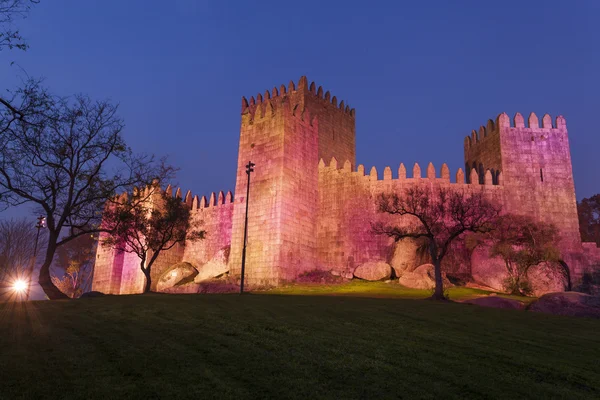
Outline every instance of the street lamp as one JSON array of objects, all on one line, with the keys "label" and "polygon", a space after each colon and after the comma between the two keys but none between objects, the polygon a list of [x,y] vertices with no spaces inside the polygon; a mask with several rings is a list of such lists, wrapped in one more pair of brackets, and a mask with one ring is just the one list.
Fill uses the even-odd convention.
[{"label": "street lamp", "polygon": [[247,184],[246,207],[245,217],[243,249],[242,256],[241,275],[240,294],[243,294],[244,288],[245,267],[246,251],[247,244],[248,222],[248,212],[249,198],[250,182],[250,178],[251,172],[254,172],[254,168],[255,164],[250,161],[246,164]]},{"label": "street lamp", "polygon": [[[33,256],[30,267],[28,275],[29,279],[25,283],[27,284],[25,300],[29,299],[31,289],[33,272],[37,255],[37,249],[39,240],[40,230],[45,227],[46,220],[44,216],[40,215],[37,219],[37,223],[35,227],[37,228],[36,240],[35,241]],[[15,282],[14,287],[16,291],[17,286]]]}]

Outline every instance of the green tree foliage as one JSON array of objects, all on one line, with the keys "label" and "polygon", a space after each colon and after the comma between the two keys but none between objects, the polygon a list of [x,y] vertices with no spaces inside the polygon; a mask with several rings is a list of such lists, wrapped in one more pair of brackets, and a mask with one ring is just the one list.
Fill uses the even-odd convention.
[{"label": "green tree foliage", "polygon": [[471,193],[460,191],[450,191],[443,188],[434,188],[415,186],[405,190],[403,194],[391,193],[383,193],[377,199],[377,204],[380,212],[402,218],[394,224],[373,223],[373,231],[378,234],[383,234],[393,238],[397,241],[407,238],[417,239],[422,238],[426,239],[435,274],[435,288],[432,298],[439,300],[445,299],[441,267],[442,261],[450,249],[452,243],[463,236],[467,232],[481,233],[488,232],[493,229],[493,223],[500,213],[500,207],[485,198],[481,192]]},{"label": "green tree foliage", "polygon": [[194,241],[204,238],[205,232],[199,229],[196,224],[190,221],[190,208],[181,199],[161,190],[156,181],[146,190],[134,190],[132,196],[122,196],[112,204],[108,206],[104,213],[103,227],[112,234],[100,236],[102,245],[123,252],[136,254],[140,260],[140,268],[146,278],[144,293],[151,291],[151,278],[152,266],[161,252],[173,248],[176,244],[186,241]]},{"label": "green tree foliage", "polygon": [[72,298],[80,297],[86,291],[90,289],[94,263],[94,258],[96,251],[97,240],[94,234],[87,234],[78,237],[57,248],[57,252],[55,262],[53,266],[55,272],[59,271],[59,276],[52,276],[52,280],[59,289],[68,296]]},{"label": "green tree foliage", "polygon": [[500,216],[495,224],[497,228],[485,235],[484,240],[491,240],[490,257],[501,257],[504,261],[508,276],[505,285],[505,289],[513,294],[527,295],[531,294],[531,287],[527,277],[528,271],[534,266],[544,262],[553,271],[558,271],[566,275],[569,271],[561,263],[560,252],[558,248],[559,233],[555,225],[536,221],[526,216],[509,215]]},{"label": "green tree foliage", "polygon": [[588,198],[584,198],[577,206],[578,210],[580,230],[582,241],[587,242],[594,242],[600,247],[600,194],[597,194]]}]

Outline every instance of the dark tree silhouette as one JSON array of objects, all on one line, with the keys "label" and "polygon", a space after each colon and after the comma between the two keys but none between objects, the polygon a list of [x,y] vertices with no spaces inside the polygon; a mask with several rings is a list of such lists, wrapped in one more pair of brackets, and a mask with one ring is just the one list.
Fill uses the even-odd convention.
[{"label": "dark tree silhouette", "polygon": [[28,46],[17,28],[15,30],[14,24],[16,19],[25,18],[33,5],[39,3],[39,0],[0,0],[0,52],[4,49],[11,49],[15,48],[23,50],[27,49]]},{"label": "dark tree silhouette", "polygon": [[600,194],[597,194],[588,198],[584,198],[577,206],[578,210],[580,230],[582,241],[587,242],[594,242],[600,247]]},{"label": "dark tree silhouette", "polygon": [[184,241],[195,241],[203,238],[205,233],[190,221],[190,210],[187,204],[177,197],[172,197],[169,192],[160,190],[159,184],[155,183],[146,189],[141,191],[134,191],[131,197],[124,195],[106,207],[102,224],[111,235],[102,235],[101,244],[119,251],[136,254],[140,260],[140,268],[146,278],[144,293],[150,292],[151,286],[151,276],[152,266],[161,252],[167,250]]},{"label": "dark tree silhouette", "polygon": [[[36,240],[37,230],[35,227],[35,220],[23,218],[21,219],[0,220],[0,282],[13,280],[17,278],[21,278],[28,277],[29,273],[34,265],[34,244]],[[39,238],[38,249],[44,249],[46,245],[46,236],[42,233]]]},{"label": "dark tree silhouette", "polygon": [[38,210],[46,216],[48,239],[45,258],[40,271],[39,282],[50,299],[67,297],[51,282],[50,267],[57,248],[80,236],[99,231],[99,224],[104,203],[118,192],[151,183],[154,178],[162,179],[170,175],[172,169],[150,156],[136,155],[126,145],[122,136],[123,120],[117,115],[118,107],[107,101],[94,101],[86,96],[80,95],[69,98],[62,98],[51,95],[38,81],[28,80],[24,86],[12,94],[8,101],[0,99],[0,203],[6,207],[15,206],[27,203],[35,205]]},{"label": "dark tree silhouette", "polygon": [[472,193],[458,190],[452,191],[442,188],[429,188],[416,186],[406,189],[403,194],[392,193],[388,194],[384,193],[377,197],[377,204],[380,212],[402,217],[396,224],[375,223],[372,228],[375,233],[387,235],[397,241],[407,238],[426,238],[435,274],[435,288],[432,298],[436,300],[445,300],[441,267],[442,261],[447,254],[453,241],[459,238],[466,232],[488,232],[493,229],[493,222],[498,216],[500,211],[499,207],[485,198],[481,192]]}]

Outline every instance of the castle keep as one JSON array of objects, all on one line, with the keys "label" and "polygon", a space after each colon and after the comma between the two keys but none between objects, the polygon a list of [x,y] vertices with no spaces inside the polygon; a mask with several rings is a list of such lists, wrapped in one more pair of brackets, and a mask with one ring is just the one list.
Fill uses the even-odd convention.
[{"label": "castle keep", "polygon": [[[191,218],[197,219],[207,234],[204,240],[179,245],[160,255],[153,268],[153,284],[172,265],[185,261],[200,269],[209,264],[227,264],[230,276],[240,276],[246,197],[246,179],[245,166],[250,160],[256,164],[250,191],[246,280],[251,285],[273,285],[292,280],[302,273],[316,268],[347,273],[363,263],[375,261],[411,263],[416,245],[403,241],[396,245],[388,238],[371,233],[371,223],[387,217],[378,213],[375,200],[378,193],[394,191],[400,193],[410,186],[423,185],[466,191],[483,191],[485,195],[501,204],[504,212],[528,215],[542,221],[554,223],[561,231],[561,254],[575,278],[600,257],[600,253],[594,244],[581,244],[566,122],[562,115],[553,120],[546,114],[540,122],[533,112],[526,122],[519,113],[512,120],[503,113],[466,137],[464,141],[465,170],[459,169],[453,176],[445,163],[437,170],[431,163],[427,166],[413,165],[410,172],[402,163],[396,171],[387,166],[381,174],[374,167],[367,171],[355,161],[355,110],[303,77],[297,82],[242,100],[240,136],[235,194],[212,193],[209,198],[194,196],[189,191],[184,196],[179,188],[175,194],[191,208]],[[137,256],[99,247],[94,274],[93,290],[117,294],[142,292],[144,280]],[[484,257],[474,254],[463,267],[486,280],[495,281]]]}]

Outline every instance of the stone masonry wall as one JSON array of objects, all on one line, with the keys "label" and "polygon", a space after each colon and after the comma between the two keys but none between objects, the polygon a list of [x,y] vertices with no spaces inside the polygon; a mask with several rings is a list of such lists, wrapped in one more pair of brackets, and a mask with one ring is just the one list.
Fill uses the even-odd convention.
[{"label": "stone masonry wall", "polygon": [[[123,258],[123,254],[119,254],[113,249],[98,245],[97,248],[95,264],[92,285],[93,290],[109,294],[119,294],[120,288],[122,268]],[[101,240],[106,237],[107,233],[101,233],[99,236]]]},{"label": "stone masonry wall", "polygon": [[282,281],[292,279],[302,272],[314,268],[316,257],[316,235],[318,175],[317,169],[319,154],[329,154],[354,158],[355,151],[354,134],[354,112],[323,91],[315,89],[314,83],[309,86],[305,76],[297,84],[291,81],[288,87],[282,86],[248,101],[242,100],[242,118],[233,220],[230,268],[235,275],[240,275],[247,178],[245,165],[251,160],[257,165],[251,179],[246,278],[249,284],[277,284]]},{"label": "stone masonry wall", "polygon": [[[485,184],[465,184],[462,168],[457,173],[457,183],[451,183],[448,167],[443,164],[440,177],[436,177],[435,167],[429,163],[425,177],[422,177],[420,166],[415,164],[412,178],[407,178],[405,166],[401,164],[395,179],[393,179],[391,168],[386,167],[381,180],[374,166],[366,176],[364,166],[360,165],[353,171],[350,162],[346,161],[341,169],[333,158],[328,166],[321,160],[319,170],[319,198],[318,241],[318,264],[320,268],[337,270],[352,269],[360,264],[371,261],[390,261],[393,240],[384,236],[374,234],[371,229],[371,223],[379,221],[387,221],[401,224],[409,221],[382,214],[377,211],[376,198],[381,193],[403,193],[405,189],[413,185],[422,185],[474,192],[482,190],[491,200],[501,203],[503,199],[503,186],[493,185],[491,173],[488,172],[484,178]],[[479,182],[477,172],[473,169],[471,176],[474,182]]]},{"label": "stone masonry wall", "polygon": [[555,224],[561,233],[561,252],[568,264],[572,264],[574,275],[581,275],[580,262],[573,258],[582,251],[571,162],[567,128],[565,119],[561,116],[557,117],[554,124],[550,116],[544,114],[541,127],[537,117],[533,112],[529,115],[527,127],[521,114],[517,113],[512,124],[507,114],[500,114],[494,124],[490,119],[486,128],[465,139],[465,163],[482,164],[486,169],[498,166],[489,160],[501,160],[502,183],[506,190],[504,211],[517,214],[530,216],[538,220]]},{"label": "stone masonry wall", "polygon": [[282,97],[278,102],[266,102],[256,107],[252,98],[250,106],[245,109],[242,118],[237,171],[232,227],[231,249],[229,261],[231,273],[240,277],[243,244],[247,181],[246,164],[252,160],[257,166],[252,174],[248,217],[251,222],[248,229],[248,243],[246,263],[246,278],[248,282],[255,284],[276,282],[279,277],[280,254],[278,250],[281,239],[280,221],[282,190],[282,172],[284,164],[284,135],[285,113],[284,107],[290,107]]},{"label": "stone masonry wall", "polygon": [[[492,120],[488,120],[487,127],[481,126],[478,132],[473,130],[471,136],[467,136],[464,141],[465,167],[468,172],[473,168],[477,170],[480,181],[479,183],[483,183],[483,178],[486,170],[490,170],[495,181],[497,179],[497,173],[502,170],[502,157],[500,139],[500,135],[494,134],[495,130],[495,125]],[[468,175],[467,177],[467,183],[471,183]]]},{"label": "stone masonry wall", "polygon": [[215,257],[220,250],[229,248],[231,244],[232,221],[233,211],[233,197],[229,191],[225,196],[222,191],[218,196],[213,193],[208,202],[204,196],[199,201],[195,199],[191,212],[191,217],[194,224],[197,223],[199,228],[205,231],[205,235],[204,239],[186,244],[183,254],[182,260],[190,263],[196,267],[200,267]]}]

